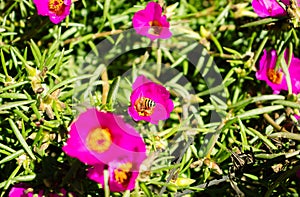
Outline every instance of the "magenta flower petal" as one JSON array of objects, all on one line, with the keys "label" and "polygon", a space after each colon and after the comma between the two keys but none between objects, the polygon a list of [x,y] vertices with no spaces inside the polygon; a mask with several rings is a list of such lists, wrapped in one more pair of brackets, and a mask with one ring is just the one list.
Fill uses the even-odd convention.
[{"label": "magenta flower petal", "polygon": [[135,142],[135,148],[145,153],[145,145],[142,139],[138,133],[134,129],[134,128],[124,122],[124,120],[119,116],[106,112],[101,112],[94,108],[92,108],[83,113],[79,115],[78,119],[73,122],[70,127],[70,137],[67,141],[65,146],[63,147],[63,151],[70,156],[78,159],[84,163],[92,165],[100,162],[104,163],[108,163],[113,159],[121,157],[124,152],[129,153],[128,149],[132,150],[131,142]]},{"label": "magenta flower petal", "polygon": [[[9,197],[31,197],[35,196],[38,197],[43,197],[44,195],[44,190],[39,190],[39,192],[34,194],[32,189],[26,184],[25,183],[22,183],[18,184],[13,187],[12,188],[9,193]],[[47,196],[52,197],[67,197],[67,191],[63,188],[61,189],[60,190],[60,194],[54,193],[48,193]],[[73,194],[72,192],[72,196],[76,196]]]},{"label": "magenta flower petal", "polygon": [[28,190],[29,188],[30,187],[26,184],[20,183],[21,184],[17,184],[11,188],[11,189],[8,196],[11,197],[33,197],[33,192]]},{"label": "magenta flower petal", "polygon": [[141,10],[135,13],[133,19],[132,19],[134,28],[135,27],[141,27],[146,26],[150,27],[152,25],[149,23],[155,20],[160,20],[161,14],[162,14],[162,10],[161,6],[157,3],[153,2],[149,2],[144,10]]},{"label": "magenta flower petal", "polygon": [[[33,1],[37,8],[38,15],[47,16],[48,16],[48,15],[50,11],[48,7],[49,1],[50,0],[33,0]],[[45,6],[46,5],[48,6]]]},{"label": "magenta flower petal", "polygon": [[55,24],[57,24],[59,23],[67,17],[70,13],[70,9],[72,2],[71,0],[33,0],[33,1],[37,8],[38,14],[44,16],[49,16],[50,21]]},{"label": "magenta flower petal", "polygon": [[290,4],[290,0],[281,0],[282,3],[286,5],[289,5]]},{"label": "magenta flower petal", "polygon": [[140,13],[144,13],[145,14],[144,17],[145,17],[144,20],[147,19],[149,19],[151,21],[155,20],[159,20],[161,16],[162,12],[162,8],[161,7],[158,3],[154,2],[149,2],[146,7],[143,11],[139,11]]},{"label": "magenta flower petal", "polygon": [[296,114],[293,114],[294,118],[296,118],[298,121],[300,118],[300,116]]},{"label": "magenta flower petal", "polygon": [[[290,5],[290,0],[281,0],[282,3],[286,5]],[[296,6],[299,7],[300,5],[300,0],[295,0]]]},{"label": "magenta flower petal", "polygon": [[143,120],[149,122],[153,124],[158,124],[159,120],[165,120],[169,118],[170,114],[174,107],[173,101],[169,98],[170,95],[166,88],[149,80],[141,74],[135,81],[133,85],[133,91],[130,97],[131,104],[128,109],[129,115],[136,121]]},{"label": "magenta flower petal", "polygon": [[147,78],[143,75],[140,75],[142,76],[137,77],[135,81],[132,85],[132,88],[133,90],[138,88],[143,85],[147,83],[152,82],[152,81]]},{"label": "magenta flower petal", "polygon": [[252,3],[253,10],[257,13],[258,16],[263,18],[268,17],[277,17],[284,16],[287,14],[285,10],[280,5],[276,0],[253,0]]},{"label": "magenta flower petal", "polygon": [[133,26],[137,33],[141,35],[146,36],[152,40],[159,39],[157,38],[166,39],[171,38],[172,34],[169,29],[169,23],[165,15],[162,16],[162,10],[161,6],[157,3],[153,2],[149,2],[144,10],[141,10],[135,13],[132,20]]},{"label": "magenta flower petal", "polygon": [[292,57],[291,63],[289,67],[289,71],[291,79],[292,87],[292,89],[293,93],[297,94],[300,93],[300,59],[298,58]]}]

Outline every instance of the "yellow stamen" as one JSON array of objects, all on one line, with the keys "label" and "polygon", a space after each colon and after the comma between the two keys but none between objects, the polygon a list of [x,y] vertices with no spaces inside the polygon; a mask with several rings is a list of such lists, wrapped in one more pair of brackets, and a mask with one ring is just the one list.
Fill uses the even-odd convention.
[{"label": "yellow stamen", "polygon": [[101,153],[107,150],[108,150],[112,143],[111,133],[110,133],[109,129],[98,128],[91,131],[90,131],[86,139],[86,142],[89,149],[97,152]]},{"label": "yellow stamen", "polygon": [[49,10],[57,14],[58,15],[62,14],[65,6],[64,3],[64,1],[62,0],[50,0],[49,3]]},{"label": "yellow stamen", "polygon": [[283,77],[283,73],[279,71],[275,71],[274,69],[268,69],[267,74],[268,79],[273,83],[277,84],[281,84]]},{"label": "yellow stamen", "polygon": [[135,102],[134,107],[136,111],[137,111],[140,116],[151,116],[153,114],[155,106],[155,102],[152,100],[148,98],[144,97],[142,97],[138,98]]},{"label": "yellow stamen", "polygon": [[132,168],[132,163],[128,162],[127,163],[121,164],[118,168],[114,170],[115,180],[120,184],[124,184],[128,183],[129,179],[131,175],[130,169]]}]

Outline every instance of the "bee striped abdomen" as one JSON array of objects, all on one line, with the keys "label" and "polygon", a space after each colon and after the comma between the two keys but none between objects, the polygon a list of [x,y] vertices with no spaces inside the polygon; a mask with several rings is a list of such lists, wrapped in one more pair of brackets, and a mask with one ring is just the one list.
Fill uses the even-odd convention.
[{"label": "bee striped abdomen", "polygon": [[156,105],[154,101],[148,98],[143,99],[146,101],[144,101],[145,103],[145,107],[148,108],[152,108],[156,106],[154,105]]},{"label": "bee striped abdomen", "polygon": [[148,116],[152,115],[154,109],[156,105],[155,101],[154,101],[149,98],[143,97],[138,98],[135,102],[135,105],[134,106],[137,112],[138,112],[140,116]]}]

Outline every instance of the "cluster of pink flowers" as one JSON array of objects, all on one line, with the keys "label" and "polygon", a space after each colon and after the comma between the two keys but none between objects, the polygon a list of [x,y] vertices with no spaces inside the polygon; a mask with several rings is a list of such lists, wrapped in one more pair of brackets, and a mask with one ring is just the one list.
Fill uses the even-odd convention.
[{"label": "cluster of pink flowers", "polygon": [[[146,146],[140,134],[130,125],[124,122],[121,116],[108,112],[99,111],[94,107],[80,114],[78,118],[71,124],[70,128],[69,137],[63,150],[66,154],[77,159],[90,166],[87,175],[90,179],[104,185],[104,170],[108,170],[109,176],[108,184],[111,191],[117,191],[132,190],[135,186],[136,178],[138,177],[140,165],[146,157]],[[133,84],[133,91],[130,98],[131,104],[127,110],[134,120],[144,120],[149,122],[156,123],[160,120],[164,120],[168,118],[174,106],[172,101],[169,97],[169,93],[164,87],[149,80],[143,76],[139,76]]]},{"label": "cluster of pink flowers", "polygon": [[[68,155],[75,158],[88,165],[89,167],[87,176],[92,180],[104,185],[104,172],[106,169],[109,173],[109,179],[108,184],[111,191],[117,191],[132,190],[135,186],[135,181],[138,176],[140,166],[146,157],[146,146],[140,134],[131,126],[123,121],[121,116],[108,112],[99,111],[95,108],[91,108],[80,114],[76,120],[71,123],[69,137],[62,149]],[[161,85],[155,83],[143,76],[139,76],[133,84],[133,91],[130,98],[131,104],[128,109],[129,115],[136,121],[143,120],[157,125],[160,120],[165,120],[169,118],[174,106],[169,93],[166,88]],[[152,2],[148,2],[146,8],[135,13],[132,20],[133,26],[137,33],[153,40],[170,38],[172,34],[169,29],[170,25],[165,15],[163,15],[163,9],[158,3]],[[48,16],[52,23],[57,24],[63,20],[69,15],[72,2],[71,0],[33,0],[39,15]],[[23,187],[19,185],[11,190],[12,195],[29,196],[33,194],[27,186]],[[42,195],[44,191],[40,191],[38,196]],[[61,194],[65,195],[64,189]]]},{"label": "cluster of pink flowers", "polygon": [[90,167],[87,176],[91,179],[103,185],[104,185],[104,169],[108,169],[109,173],[109,186],[111,191],[119,191],[130,190],[135,187],[135,180],[138,174],[140,165],[146,157],[146,148],[142,138],[137,131],[123,120],[121,117],[112,113],[99,111],[93,107],[85,112],[80,114],[76,121],[71,124],[69,137],[63,149],[64,152],[70,156],[78,159],[82,162],[91,166]]},{"label": "cluster of pink flowers", "polygon": [[[79,160],[89,166],[87,176],[90,179],[104,186],[104,171],[107,170],[109,175],[108,185],[111,191],[116,192],[134,189],[140,166],[146,157],[146,146],[140,134],[130,125],[125,122],[122,117],[113,113],[98,110],[95,108],[91,108],[78,115],[78,117],[70,126],[69,137],[62,149],[66,154]],[[128,108],[128,113],[136,121],[142,120],[157,124],[159,120],[164,120],[168,118],[174,106],[169,93],[166,88],[149,80],[145,76],[141,75],[135,81],[132,86],[133,91],[130,98],[131,104]],[[21,184],[12,188],[9,196],[33,196],[32,190],[26,185]],[[43,196],[43,191],[38,191],[38,196]],[[64,197],[66,191],[64,189],[60,191]]]}]

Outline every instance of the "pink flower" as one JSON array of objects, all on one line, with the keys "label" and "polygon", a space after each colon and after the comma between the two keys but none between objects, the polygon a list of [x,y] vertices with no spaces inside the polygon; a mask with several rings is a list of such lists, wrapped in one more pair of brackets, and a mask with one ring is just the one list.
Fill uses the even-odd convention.
[{"label": "pink flower", "polygon": [[[39,190],[39,192],[38,193],[34,195],[34,193],[33,189],[28,186],[27,184],[21,183],[13,187],[12,188],[9,193],[9,197],[31,197],[35,196],[38,197],[42,197],[44,194],[44,190]],[[67,191],[63,188],[61,189],[60,190],[60,194],[56,193],[48,193],[47,196],[52,197],[67,197]],[[72,196],[76,196],[72,193],[71,192]]]},{"label": "pink flower", "polygon": [[[286,79],[284,74],[281,68],[277,69],[275,69],[277,59],[277,55],[275,50],[271,50],[271,51],[264,50],[264,53],[259,62],[260,67],[256,74],[256,79],[266,81],[267,85],[271,87],[273,89],[273,93],[278,95],[281,90],[288,90]],[[292,92],[296,94],[300,92],[300,59],[293,57],[292,56],[291,62],[288,69],[290,75],[292,86]],[[287,49],[285,52],[285,59],[287,63]]]},{"label": "pink flower", "polygon": [[108,112],[101,112],[94,108],[92,108],[80,114],[78,118],[71,124],[70,129],[69,137],[64,147],[62,148],[64,152],[70,156],[78,159],[84,163],[91,165],[102,163],[106,164],[118,158],[122,158],[124,154],[130,153],[134,148],[142,151],[145,149],[145,145],[140,135],[136,132],[134,128],[124,122],[124,121],[121,117]]},{"label": "pink flower", "polygon": [[[284,8],[275,0],[253,0],[252,3],[253,10],[256,12],[258,16],[262,18],[269,17],[277,17],[284,16],[287,14]],[[281,1],[286,3],[289,1],[287,0],[286,0]]]},{"label": "pink flower", "polygon": [[149,2],[144,10],[141,10],[135,13],[132,20],[134,29],[135,29],[137,33],[141,35],[146,36],[152,40],[154,40],[158,38],[165,39],[169,38],[173,35],[172,34],[169,29],[169,23],[165,15],[162,16],[162,10],[161,6],[157,3],[153,2]]},{"label": "pink flower", "polygon": [[[11,197],[33,197],[33,190],[28,188],[30,187],[26,184],[22,183],[19,184],[17,184],[11,188],[11,189],[8,196]],[[40,195],[38,195],[38,197],[42,196]]]},{"label": "pink flower", "polygon": [[134,82],[132,87],[133,91],[130,97],[131,104],[128,109],[129,114],[135,121],[144,120],[153,124],[158,124],[159,120],[165,120],[169,118],[170,114],[174,107],[173,101],[169,98],[170,95],[166,88],[161,85],[155,83],[146,78],[145,76],[141,75]]},{"label": "pink flower", "polygon": [[58,24],[68,16],[70,12],[70,9],[72,1],[70,0],[33,0],[33,1],[37,8],[38,14],[44,16],[49,16],[50,21],[55,24]]},{"label": "pink flower", "polygon": [[289,5],[290,4],[290,0],[281,0],[282,3],[286,5]]},{"label": "pink flower", "polygon": [[[109,177],[108,186],[109,184],[110,191],[115,192],[119,192],[127,190],[131,190],[134,189],[135,185],[136,178],[138,177],[139,172],[133,171],[131,171],[132,163],[130,162],[120,163],[122,162],[111,162],[108,167]],[[98,164],[91,168],[90,168],[87,176],[92,180],[93,180],[99,183],[103,186],[104,184],[104,176],[103,172],[105,167],[105,165]]]},{"label": "pink flower", "polygon": [[127,139],[128,142],[131,142],[132,146],[130,150],[126,150],[122,152],[122,156],[116,157],[107,164],[99,163],[90,168],[87,175],[90,179],[100,183],[103,187],[104,183],[104,169],[108,169],[109,174],[109,178],[108,183],[110,190],[114,192],[119,192],[127,190],[131,190],[134,189],[135,185],[136,178],[138,177],[139,171],[140,166],[146,157],[146,150],[144,142],[140,139],[141,140],[130,141],[130,139]]}]

